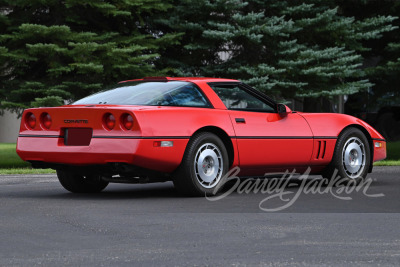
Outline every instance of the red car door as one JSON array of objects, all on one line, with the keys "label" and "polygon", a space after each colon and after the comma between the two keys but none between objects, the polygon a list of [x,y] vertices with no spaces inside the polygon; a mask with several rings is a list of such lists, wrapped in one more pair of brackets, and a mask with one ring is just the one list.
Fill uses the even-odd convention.
[{"label": "red car door", "polygon": [[313,134],[305,119],[297,113],[288,112],[286,115],[282,116],[276,112],[276,104],[264,99],[242,84],[239,83],[235,84],[210,84],[229,110],[230,117],[234,128],[238,146],[241,175],[262,175],[266,172],[281,172],[287,169],[291,170],[295,167],[302,167],[307,166],[311,159],[313,148]]}]

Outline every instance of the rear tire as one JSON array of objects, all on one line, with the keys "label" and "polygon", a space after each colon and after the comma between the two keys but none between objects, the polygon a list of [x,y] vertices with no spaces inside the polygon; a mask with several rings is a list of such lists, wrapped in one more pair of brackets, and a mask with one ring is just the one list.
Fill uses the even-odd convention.
[{"label": "rear tire", "polygon": [[188,144],[181,164],[174,174],[174,178],[173,180],[175,188],[182,194],[189,196],[196,196],[215,195],[223,182],[223,177],[229,168],[228,154],[224,144],[219,137],[212,133],[206,132],[202,132],[192,137]]},{"label": "rear tire", "polygon": [[337,141],[331,163],[324,172],[323,176],[329,179],[335,179],[338,175],[341,179],[341,181],[350,182],[355,182],[357,185],[361,180],[366,178],[370,166],[371,158],[370,146],[367,138],[363,132],[356,128],[348,128],[341,133]]},{"label": "rear tire", "polygon": [[108,186],[108,182],[101,180],[101,177],[98,175],[82,175],[68,171],[61,170],[57,170],[57,175],[60,182],[63,187],[67,190],[73,193],[96,193],[100,192]]}]

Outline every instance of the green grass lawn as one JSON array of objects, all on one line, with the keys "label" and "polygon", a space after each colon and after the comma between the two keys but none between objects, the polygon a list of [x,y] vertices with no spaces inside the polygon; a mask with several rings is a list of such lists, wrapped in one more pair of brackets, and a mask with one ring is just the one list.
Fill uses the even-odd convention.
[{"label": "green grass lawn", "polygon": [[[28,174],[53,173],[56,171],[49,169],[31,169],[30,164],[21,160],[16,152],[16,144],[8,144],[0,143],[0,174]],[[387,159],[383,161],[375,163],[376,166],[400,166],[400,142],[393,142],[387,144]]]},{"label": "green grass lawn", "polygon": [[5,175],[24,174],[47,174],[56,173],[56,171],[51,169],[41,169],[23,168],[6,168],[4,169],[0,169],[0,175]]},{"label": "green grass lawn", "polygon": [[8,144],[0,143],[0,174],[32,174],[49,173],[53,173],[56,171],[49,169],[32,169],[30,164],[20,159],[16,152],[16,144]]},{"label": "green grass lawn", "polygon": [[374,163],[374,166],[400,166],[400,160],[382,160],[384,161],[379,161]]},{"label": "green grass lawn", "polygon": [[30,164],[21,160],[19,156],[17,155],[16,150],[16,144],[6,144],[2,143],[1,145],[0,143],[0,167],[1,169],[8,168],[23,168],[30,167]]}]

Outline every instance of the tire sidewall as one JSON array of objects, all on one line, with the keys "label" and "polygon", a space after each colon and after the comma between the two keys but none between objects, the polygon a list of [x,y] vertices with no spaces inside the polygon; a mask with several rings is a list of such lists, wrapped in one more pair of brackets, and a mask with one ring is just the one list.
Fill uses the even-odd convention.
[{"label": "tire sidewall", "polygon": [[[198,194],[199,195],[214,195],[217,193],[215,189],[216,187],[220,188],[223,181],[223,177],[228,172],[229,166],[228,154],[224,144],[219,137],[214,134],[210,133],[202,133],[194,138],[188,146],[188,150],[186,154],[187,159],[185,168],[186,168],[189,177],[181,177],[190,180]],[[195,172],[194,164],[196,155],[201,146],[207,143],[210,143],[218,147],[218,148],[221,153],[223,165],[221,178],[217,184],[211,188],[207,188],[203,187],[197,179]]]},{"label": "tire sidewall", "polygon": [[[339,136],[338,143],[335,150],[334,157],[334,167],[338,170],[338,174],[340,177],[349,181],[353,180],[358,182],[367,176],[371,160],[371,156],[370,145],[368,140],[364,133],[358,129],[354,128],[351,128],[346,130]],[[346,172],[344,168],[343,160],[342,159],[344,146],[348,140],[353,137],[357,137],[356,138],[360,139],[364,146],[365,150],[365,163],[363,171],[359,175],[358,177],[354,178],[349,177]]]}]

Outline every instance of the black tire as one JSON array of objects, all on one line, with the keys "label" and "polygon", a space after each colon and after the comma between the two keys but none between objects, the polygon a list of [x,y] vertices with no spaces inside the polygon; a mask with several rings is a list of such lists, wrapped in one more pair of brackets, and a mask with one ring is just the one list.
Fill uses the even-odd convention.
[{"label": "black tire", "polygon": [[366,178],[371,163],[371,158],[370,145],[368,139],[362,131],[356,128],[347,128],[340,134],[336,144],[332,160],[330,164],[324,172],[323,177],[330,179],[335,179],[340,176],[340,182],[355,182],[357,185],[361,180]]},{"label": "black tire", "polygon": [[100,192],[108,186],[108,182],[101,180],[101,177],[97,175],[87,175],[89,176],[82,175],[68,171],[61,170],[57,170],[57,175],[60,182],[63,187],[67,190],[73,193],[96,193]]},{"label": "black tire", "polygon": [[174,185],[178,192],[187,196],[196,196],[215,195],[221,187],[221,183],[223,183],[223,178],[229,168],[229,163],[227,150],[220,138],[213,133],[203,132],[193,136],[189,142],[186,148],[181,164],[173,176]]}]

